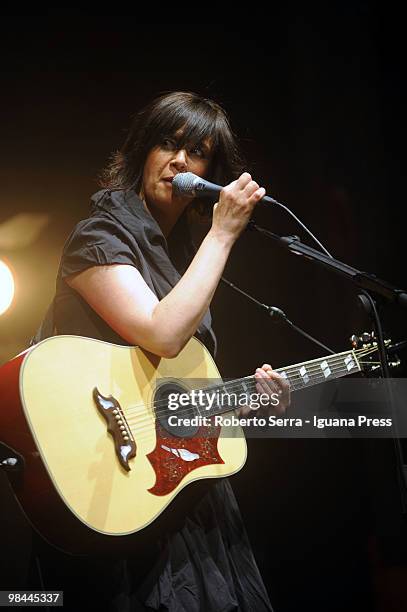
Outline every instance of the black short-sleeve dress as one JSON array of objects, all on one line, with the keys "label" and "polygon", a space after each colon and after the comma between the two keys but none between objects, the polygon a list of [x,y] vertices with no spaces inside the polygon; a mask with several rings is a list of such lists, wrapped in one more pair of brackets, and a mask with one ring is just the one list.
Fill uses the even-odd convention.
[{"label": "black short-sleeve dress", "polygon": [[[180,506],[175,505],[170,512],[179,514],[169,527],[164,511],[154,528],[132,556],[120,560],[71,557],[55,550],[38,538],[37,552],[42,570],[45,589],[62,588],[65,592],[65,609],[80,610],[92,605],[95,609],[125,612],[136,610],[167,610],[173,612],[223,612],[235,610],[263,612],[271,610],[271,604],[253,555],[233,492],[227,479],[203,481],[185,489],[185,497]],[[95,265],[125,264],[135,266],[147,284],[159,299],[163,298],[179,280],[194,254],[185,219],[181,217],[167,242],[157,223],[133,191],[103,191],[94,194],[90,216],[76,225],[64,247],[56,283],[56,294],[46,322],[35,338],[35,342],[51,334],[71,334],[91,337],[118,344],[128,344],[63,280],[69,275]],[[214,356],[216,352],[216,340],[211,327],[211,318],[208,310],[196,333]],[[106,300],[113,300],[115,295],[106,295]]]}]

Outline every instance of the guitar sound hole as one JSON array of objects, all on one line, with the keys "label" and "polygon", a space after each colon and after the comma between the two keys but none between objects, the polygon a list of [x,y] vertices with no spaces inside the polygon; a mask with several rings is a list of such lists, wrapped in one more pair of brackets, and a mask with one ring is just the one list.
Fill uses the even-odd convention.
[{"label": "guitar sound hole", "polygon": [[[162,427],[173,436],[187,438],[195,436],[199,429],[199,425],[193,426],[185,425],[185,419],[191,419],[199,414],[197,407],[191,404],[184,406],[179,406],[176,410],[168,408],[169,398],[170,394],[177,394],[177,398],[182,393],[184,394],[190,392],[176,383],[172,382],[168,382],[160,385],[155,394],[154,401],[154,407],[156,418]],[[168,421],[171,416],[175,424]]]}]

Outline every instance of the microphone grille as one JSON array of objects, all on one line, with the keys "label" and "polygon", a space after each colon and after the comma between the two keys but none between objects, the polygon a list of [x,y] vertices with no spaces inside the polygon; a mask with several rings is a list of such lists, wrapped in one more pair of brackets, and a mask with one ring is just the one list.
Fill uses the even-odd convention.
[{"label": "microphone grille", "polygon": [[197,177],[194,173],[188,172],[182,172],[175,176],[172,182],[173,193],[178,196],[183,195],[187,195],[194,196],[195,194],[194,183]]}]

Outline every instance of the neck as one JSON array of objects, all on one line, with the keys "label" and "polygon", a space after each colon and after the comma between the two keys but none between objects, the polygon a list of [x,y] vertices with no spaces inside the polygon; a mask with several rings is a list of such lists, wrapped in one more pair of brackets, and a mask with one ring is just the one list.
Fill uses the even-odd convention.
[{"label": "neck", "polygon": [[172,214],[164,213],[160,209],[156,209],[146,206],[150,213],[154,218],[158,224],[165,238],[168,238],[173,228],[177,222],[180,216],[182,211],[176,214]]},{"label": "neck", "polygon": [[140,191],[139,196],[143,203],[146,210],[153,216],[160,228],[165,238],[168,238],[173,228],[184,211],[189,201],[181,200],[172,200],[171,206],[169,206],[164,210],[153,203],[147,201],[142,191]]},{"label": "neck", "polygon": [[[358,355],[362,356],[370,352],[365,349],[351,350],[283,368],[275,370],[288,381],[291,392],[319,384],[326,381],[346,376],[362,370],[362,363],[358,360]],[[227,413],[236,408],[249,404],[253,393],[257,394],[257,380],[254,375],[214,385],[205,389],[195,391],[195,393],[202,393],[198,411],[200,415],[210,416]],[[240,404],[239,398],[243,400]]]}]

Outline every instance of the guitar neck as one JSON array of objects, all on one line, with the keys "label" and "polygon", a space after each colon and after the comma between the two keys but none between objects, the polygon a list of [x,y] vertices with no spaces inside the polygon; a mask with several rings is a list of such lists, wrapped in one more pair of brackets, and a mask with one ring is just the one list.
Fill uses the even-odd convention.
[{"label": "guitar neck", "polygon": [[[275,371],[288,381],[291,392],[320,384],[329,380],[343,377],[361,371],[362,367],[355,350],[351,350],[278,369]],[[214,400],[205,404],[201,404],[200,411],[201,415],[210,416],[229,412],[235,406],[231,403],[237,398],[246,396],[257,392],[256,387],[257,379],[252,375],[207,388],[203,392],[211,394]],[[230,398],[229,403],[226,398]]]}]

